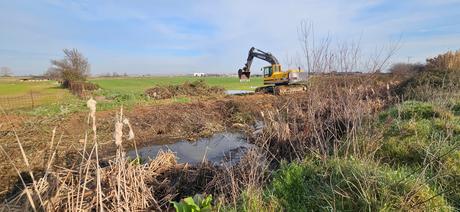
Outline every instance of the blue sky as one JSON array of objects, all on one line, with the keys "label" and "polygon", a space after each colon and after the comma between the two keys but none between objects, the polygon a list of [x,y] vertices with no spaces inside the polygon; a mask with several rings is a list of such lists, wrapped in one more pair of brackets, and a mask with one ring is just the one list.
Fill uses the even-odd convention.
[{"label": "blue sky", "polygon": [[[425,58],[434,56],[441,52],[460,49],[460,0],[406,0],[402,1],[392,0],[362,0],[346,1],[296,0],[286,1],[264,0],[245,1],[241,0],[225,1],[221,0],[167,1],[140,0],[136,1],[75,1],[54,0],[16,1],[0,0],[0,66],[8,66],[18,75],[43,73],[50,65],[49,60],[62,58],[62,48],[77,48],[88,57],[94,74],[113,72],[133,74],[183,74],[195,72],[232,73],[243,65],[248,49],[252,46],[272,52],[285,64],[290,57],[302,57],[297,31],[302,19],[313,22],[318,37],[329,35],[334,39],[341,41],[359,40],[364,53],[370,52],[376,48],[400,39],[400,47],[392,62],[407,61],[408,56],[412,62],[424,62]],[[265,64],[261,62],[256,62],[256,68]]]}]

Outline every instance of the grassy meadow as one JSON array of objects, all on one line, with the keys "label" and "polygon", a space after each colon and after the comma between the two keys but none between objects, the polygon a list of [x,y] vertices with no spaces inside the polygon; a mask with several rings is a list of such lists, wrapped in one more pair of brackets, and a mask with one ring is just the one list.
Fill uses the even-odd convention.
[{"label": "grassy meadow", "polygon": [[[250,82],[241,83],[237,77],[206,77],[200,78],[188,76],[159,76],[157,77],[121,77],[115,78],[101,77],[91,78],[90,81],[98,85],[103,90],[124,93],[142,93],[147,89],[159,85],[177,85],[188,81],[190,82],[202,79],[210,86],[220,86],[227,90],[254,90],[255,88],[263,85],[263,81],[261,77],[253,77]],[[61,88],[59,84],[55,81],[29,82],[21,82],[19,78],[7,77],[9,78],[0,78],[0,97],[25,95],[31,92],[47,94],[63,94],[68,92]]]},{"label": "grassy meadow", "polygon": [[62,94],[68,92],[65,90],[60,88],[59,84],[55,81],[28,82],[22,82],[17,78],[0,78],[0,97],[13,96],[19,96],[28,94],[31,92],[35,93],[52,94]]},{"label": "grassy meadow", "polygon": [[64,100],[75,100],[76,98],[67,91],[69,90],[62,89],[59,84],[55,81],[45,81],[29,82],[27,81],[23,82],[16,78],[0,78],[0,107],[8,110],[13,109],[21,109],[40,106],[47,106],[53,104],[60,103]]}]

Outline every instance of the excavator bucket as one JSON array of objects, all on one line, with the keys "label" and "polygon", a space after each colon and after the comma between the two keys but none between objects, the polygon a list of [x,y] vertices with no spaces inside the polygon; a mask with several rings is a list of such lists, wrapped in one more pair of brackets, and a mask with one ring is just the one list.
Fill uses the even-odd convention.
[{"label": "excavator bucket", "polygon": [[248,81],[250,77],[250,72],[246,72],[242,69],[239,69],[238,72],[238,74],[240,81]]}]

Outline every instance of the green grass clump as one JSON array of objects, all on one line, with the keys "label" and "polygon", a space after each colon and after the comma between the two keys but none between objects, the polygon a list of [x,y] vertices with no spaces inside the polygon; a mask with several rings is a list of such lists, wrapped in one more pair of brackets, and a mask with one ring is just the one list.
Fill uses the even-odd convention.
[{"label": "green grass clump", "polygon": [[437,186],[441,187],[446,192],[445,196],[449,203],[453,206],[460,210],[460,149],[451,154],[447,155],[441,164],[441,166],[437,172],[432,175],[437,175]]},{"label": "green grass clump", "polygon": [[383,129],[382,147],[378,150],[377,155],[383,158],[385,162],[389,162],[393,164],[401,164],[413,166],[417,166],[422,165],[428,161],[424,160],[428,157],[438,156],[459,143],[457,136],[460,135],[460,118],[453,115],[448,111],[429,103],[415,102],[411,101],[389,109],[380,114],[380,128]]},{"label": "green grass clump", "polygon": [[460,100],[456,100],[458,101],[453,102],[451,106],[451,109],[453,113],[457,116],[460,116]]},{"label": "green grass clump", "polygon": [[428,211],[439,210],[449,210],[450,208],[445,199],[441,196],[436,196],[437,192],[429,185],[417,180],[403,169],[398,169],[394,170],[385,166],[380,166],[373,162],[367,162],[351,159],[343,159],[337,158],[324,161],[316,159],[306,160],[299,163],[284,164],[280,170],[276,173],[272,182],[270,188],[273,193],[279,200],[282,206],[288,211],[388,211],[403,210],[407,211],[416,210]]},{"label": "green grass clump", "polygon": [[243,211],[247,212],[258,211],[266,211],[268,212],[282,211],[277,198],[270,194],[260,189],[253,189],[247,188],[242,192],[239,200],[236,207],[229,205],[222,207],[222,211]]},{"label": "green grass clump", "polygon": [[[417,112],[412,112],[410,117],[387,115],[393,113],[394,108],[382,113],[379,124],[383,132],[381,147],[377,152],[377,156],[384,162],[388,163],[395,167],[406,166],[414,170],[426,170],[425,176],[430,179],[429,183],[443,192],[445,197],[452,206],[460,209],[460,117],[454,115],[446,109],[427,103],[423,103],[423,108],[431,108],[423,111],[437,111],[438,117],[434,116],[431,112],[423,112],[430,115],[422,116]],[[404,106],[399,107],[404,109]]]},{"label": "green grass clump", "polygon": [[392,108],[385,112],[380,115],[381,120],[385,119],[389,117],[396,118],[404,120],[413,119],[428,119],[434,117],[438,117],[440,114],[435,109],[432,104],[416,101],[406,101],[400,105]]}]

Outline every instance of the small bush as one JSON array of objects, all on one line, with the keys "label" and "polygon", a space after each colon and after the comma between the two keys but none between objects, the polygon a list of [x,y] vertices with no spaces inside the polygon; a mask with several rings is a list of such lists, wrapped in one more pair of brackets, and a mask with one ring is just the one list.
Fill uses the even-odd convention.
[{"label": "small bush", "polygon": [[212,197],[213,196],[209,195],[205,197],[203,195],[197,194],[192,198],[193,197],[188,197],[183,199],[179,202],[175,202],[173,201],[171,202],[176,210],[176,212],[203,212],[212,211],[212,204],[211,206],[212,201]]},{"label": "small bush", "polygon": [[69,81],[67,86],[71,91],[72,93],[76,94],[80,94],[85,91],[91,91],[99,89],[99,86],[90,82],[80,81]]},{"label": "small bush", "polygon": [[450,208],[442,196],[436,196],[436,191],[428,185],[418,181],[402,169],[393,170],[387,167],[383,167],[371,162],[364,162],[352,159],[330,159],[323,162],[315,159],[306,161],[299,163],[284,164],[280,170],[275,175],[270,187],[274,195],[280,199],[280,203],[289,211],[316,211],[320,210],[337,211],[377,211],[381,210],[386,211],[403,210],[407,211],[416,210],[428,211],[439,210],[448,210]]}]

